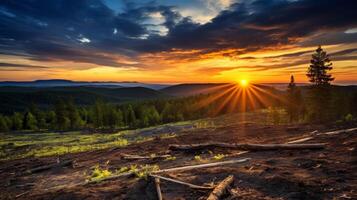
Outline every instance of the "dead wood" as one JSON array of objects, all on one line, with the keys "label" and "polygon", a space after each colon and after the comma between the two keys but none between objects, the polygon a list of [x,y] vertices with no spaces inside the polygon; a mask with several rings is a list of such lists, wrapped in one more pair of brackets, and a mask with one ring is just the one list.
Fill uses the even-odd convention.
[{"label": "dead wood", "polygon": [[47,170],[58,167],[72,166],[72,168],[75,164],[75,161],[73,160],[69,160],[67,161],[63,161],[59,163],[55,163],[43,166],[38,167],[31,169],[28,170],[24,173],[27,174],[31,174]]},{"label": "dead wood", "polygon": [[277,150],[288,150],[309,149],[321,149],[325,148],[325,144],[320,143],[310,144],[249,144],[227,143],[204,143],[202,144],[180,145],[171,145],[170,144],[169,149],[173,151],[194,151],[205,150],[215,148],[228,148],[244,150],[255,151]]},{"label": "dead wood", "polygon": [[297,139],[287,142],[287,144],[293,144],[307,141],[313,139],[313,137],[307,137],[303,138]]},{"label": "dead wood", "polygon": [[343,133],[347,133],[357,131],[357,128],[351,128],[349,129],[345,129],[333,131],[321,133],[316,134],[318,135],[334,135]]},{"label": "dead wood", "polygon": [[219,183],[211,193],[207,199],[208,200],[219,200],[221,196],[225,193],[228,187],[232,184],[234,180],[234,176],[232,175],[229,176]]},{"label": "dead wood", "polygon": [[126,154],[122,153],[121,156],[121,158],[128,160],[133,160],[148,159],[154,160],[155,159],[164,159],[169,157],[172,155],[166,155],[168,154],[162,155],[146,156],[134,155]]},{"label": "dead wood", "polygon": [[246,162],[250,160],[250,158],[245,158],[243,159],[238,159],[226,161],[210,163],[196,165],[192,165],[188,166],[178,167],[166,169],[159,170],[152,173],[163,173],[176,171],[187,170],[202,168],[212,167],[226,165],[230,164],[241,163]]},{"label": "dead wood", "polygon": [[[161,173],[177,171],[183,170],[187,170],[200,168],[204,168],[218,166],[231,164],[240,163],[246,162],[250,160],[250,158],[246,158],[242,159],[234,160],[220,162],[210,163],[205,164],[195,165],[180,167],[165,169],[160,170],[152,172],[152,176],[154,174]],[[126,172],[128,173],[124,173],[112,176],[107,177],[100,180],[101,182],[104,181],[111,180],[124,177],[128,177],[135,174],[133,173],[135,172]],[[96,183],[97,183],[97,181],[89,181],[83,184],[84,185]]]},{"label": "dead wood", "polygon": [[24,192],[15,196],[15,198],[18,198],[31,192],[29,191],[25,191],[27,192]]},{"label": "dead wood", "polygon": [[36,185],[35,183],[26,183],[24,184],[16,185],[14,186],[18,188],[23,187],[30,187]]},{"label": "dead wood", "polygon": [[160,179],[158,178],[154,178],[155,185],[158,198],[158,200],[162,200],[162,195],[160,185]]},{"label": "dead wood", "polygon": [[171,182],[187,186],[193,189],[199,189],[210,190],[214,188],[215,187],[211,187],[201,186],[189,183],[174,179],[161,176],[157,175],[150,174],[149,176],[156,178],[157,178]]}]

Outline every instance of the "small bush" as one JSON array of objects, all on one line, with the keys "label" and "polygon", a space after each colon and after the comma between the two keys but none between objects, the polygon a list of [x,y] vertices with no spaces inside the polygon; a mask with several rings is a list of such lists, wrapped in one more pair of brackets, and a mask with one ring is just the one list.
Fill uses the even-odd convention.
[{"label": "small bush", "polygon": [[348,114],[344,117],[344,121],[349,122],[353,121],[353,115],[352,114]]},{"label": "small bush", "polygon": [[144,165],[140,166],[140,169],[135,171],[134,173],[138,178],[143,179],[141,178],[147,179],[147,176],[151,173],[155,171],[158,171],[159,170],[159,166],[157,165]]},{"label": "small bush", "polygon": [[200,155],[197,155],[193,158],[197,161],[202,161],[202,159]]},{"label": "small bush", "polygon": [[224,154],[218,154],[213,157],[215,160],[220,160],[226,157],[225,156]]},{"label": "small bush", "polygon": [[121,174],[129,172],[134,173],[136,177],[141,178],[139,179],[143,178],[146,179],[149,174],[155,171],[157,171],[159,170],[159,166],[157,165],[142,165],[138,166],[136,165],[132,165],[129,167],[121,167],[120,169],[116,170],[115,174]]},{"label": "small bush", "polygon": [[100,165],[96,165],[93,170],[89,178],[89,181],[92,181],[99,182],[104,179],[112,175],[112,171],[111,173],[108,169],[103,169],[98,166]]}]

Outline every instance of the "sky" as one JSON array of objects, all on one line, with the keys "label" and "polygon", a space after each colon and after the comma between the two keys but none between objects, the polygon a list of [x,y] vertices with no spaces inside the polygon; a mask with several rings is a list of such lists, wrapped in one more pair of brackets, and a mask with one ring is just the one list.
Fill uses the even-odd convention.
[{"label": "sky", "polygon": [[134,81],[154,83],[234,82],[243,79],[258,83],[288,82],[293,74],[297,82],[307,82],[306,73],[313,52],[319,45],[330,54],[334,69],[331,71],[337,84],[357,84],[357,0],[351,0],[137,0],[0,0],[0,81],[23,81],[43,79],[67,79],[81,81]]}]

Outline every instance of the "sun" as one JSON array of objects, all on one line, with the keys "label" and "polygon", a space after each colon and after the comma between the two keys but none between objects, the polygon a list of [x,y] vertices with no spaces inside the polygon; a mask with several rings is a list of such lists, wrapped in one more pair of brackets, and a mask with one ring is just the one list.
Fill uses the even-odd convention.
[{"label": "sun", "polygon": [[246,79],[242,79],[241,81],[240,79],[240,83],[241,87],[247,87],[249,83]]}]

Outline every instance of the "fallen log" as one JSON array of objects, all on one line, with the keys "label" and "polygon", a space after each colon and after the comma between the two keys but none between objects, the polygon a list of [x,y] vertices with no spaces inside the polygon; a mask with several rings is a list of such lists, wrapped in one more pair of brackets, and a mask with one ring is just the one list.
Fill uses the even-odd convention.
[{"label": "fallen log", "polygon": [[204,143],[202,144],[180,145],[171,145],[170,144],[169,149],[173,151],[192,151],[205,150],[215,148],[228,148],[244,150],[255,151],[279,150],[287,150],[308,149],[321,149],[325,148],[325,144],[321,143],[309,144],[249,144],[227,143]]},{"label": "fallen log", "polygon": [[32,169],[26,170],[25,174],[31,174],[47,170],[58,167],[72,166],[72,168],[75,164],[75,161],[73,160],[69,160],[67,161],[63,161],[59,163],[55,163],[43,166],[37,167]]},{"label": "fallen log", "polygon": [[232,175],[229,176],[219,183],[211,193],[207,199],[208,200],[219,200],[221,196],[225,193],[228,187],[232,184],[234,180],[234,176]]},{"label": "fallen log", "polygon": [[155,185],[158,198],[158,200],[162,200],[162,195],[160,185],[160,179],[158,178],[154,178]]},{"label": "fallen log", "polygon": [[178,180],[157,175],[150,174],[149,176],[154,177],[152,178],[157,178],[171,182],[178,184],[184,185],[189,187],[193,189],[199,189],[210,190],[215,188],[213,187],[201,186],[185,182]]},{"label": "fallen log", "polygon": [[122,153],[121,156],[121,158],[128,160],[133,160],[148,159],[153,159],[151,160],[158,159],[164,159],[169,157],[172,155],[162,155],[146,156],[134,155],[126,154]]},{"label": "fallen log", "polygon": [[188,166],[178,167],[166,169],[164,169],[152,172],[153,174],[162,173],[172,172],[175,171],[188,170],[202,168],[212,167],[226,165],[230,164],[241,163],[246,162],[250,160],[250,158],[246,158],[242,159],[238,159],[226,161],[210,163],[196,165],[192,165]]}]

